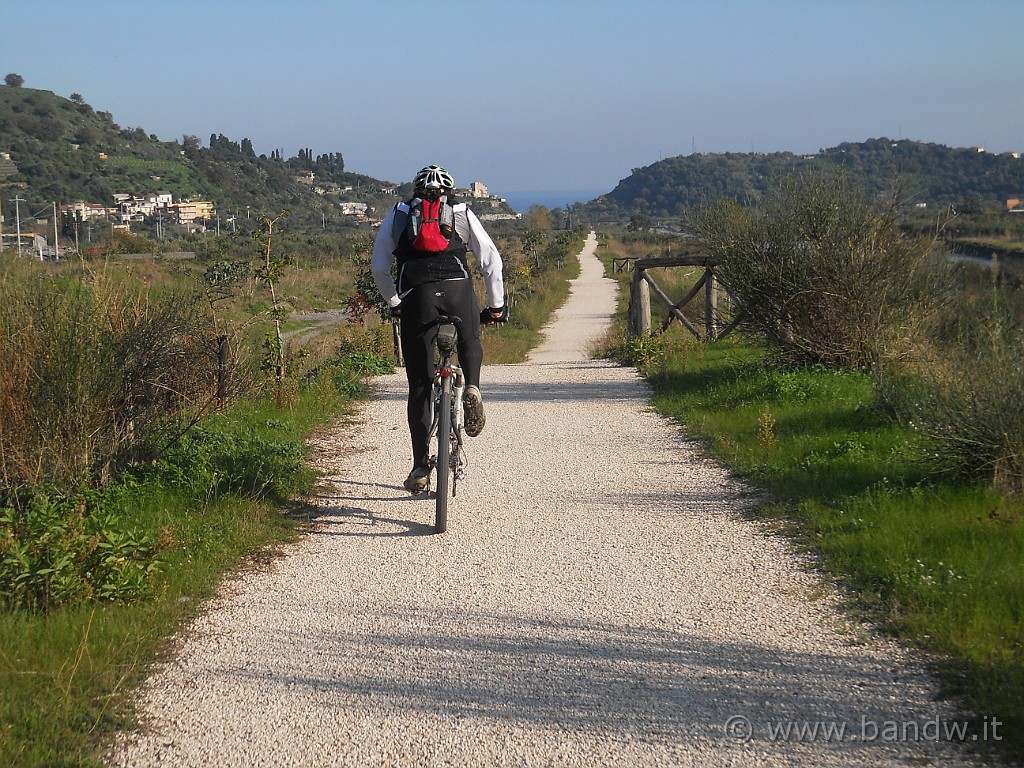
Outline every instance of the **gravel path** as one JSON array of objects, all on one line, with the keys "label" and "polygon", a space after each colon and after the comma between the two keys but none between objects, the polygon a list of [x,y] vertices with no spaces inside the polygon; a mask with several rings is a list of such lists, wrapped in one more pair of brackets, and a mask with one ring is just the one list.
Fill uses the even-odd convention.
[{"label": "gravel path", "polygon": [[[586,358],[589,343],[602,333],[614,303],[615,283],[603,277],[592,237],[581,256],[582,274],[543,346],[524,365],[488,366],[483,373],[488,429],[469,446],[472,465],[450,512],[448,533],[432,536],[433,500],[409,497],[399,486],[408,469],[403,376],[382,377],[359,425],[342,425],[315,444],[325,477],[317,503],[323,512],[312,532],[264,571],[230,582],[183,636],[175,658],[155,669],[142,694],[143,731],[122,736],[110,757],[111,766],[886,766],[971,764],[945,738],[931,738],[934,729],[955,726],[956,713],[934,699],[934,684],[911,657],[844,624],[829,593],[783,539],[741,516],[745,491],[680,437],[678,429],[648,409],[648,390],[633,370]],[[787,725],[846,728],[845,736],[771,733]]]}]

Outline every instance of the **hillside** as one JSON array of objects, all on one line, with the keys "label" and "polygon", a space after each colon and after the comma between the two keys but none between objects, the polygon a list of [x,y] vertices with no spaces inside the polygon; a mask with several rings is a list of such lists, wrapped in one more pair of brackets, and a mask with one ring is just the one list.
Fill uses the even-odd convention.
[{"label": "hillside", "polygon": [[178,199],[208,199],[224,212],[249,209],[271,213],[289,207],[296,223],[320,223],[326,197],[315,193],[311,184],[296,182],[298,175],[312,171],[317,182],[352,188],[329,199],[373,203],[380,202],[379,189],[394,185],[345,170],[341,153],[333,152],[317,155],[306,149],[293,158],[257,156],[248,138],[237,142],[218,134],[211,136],[208,147],[196,136],[183,136],[181,141],[162,141],[142,128],[121,128],[110,113],[95,110],[75,93],[68,100],[49,91],[0,85],[0,187],[13,188],[24,201],[24,211],[42,210],[55,201],[66,204],[80,200],[110,206],[115,193],[138,195],[168,190]]},{"label": "hillside", "polygon": [[1024,197],[1024,159],[1007,154],[992,154],[973,148],[952,148],[937,144],[879,138],[859,143],[844,143],[805,157],[786,152],[768,154],[750,153],[700,154],[672,157],[635,170],[610,193],[584,206],[586,215],[593,218],[641,213],[656,217],[680,216],[688,208],[716,198],[732,198],[744,203],[756,203],[765,193],[777,186],[780,179],[796,172],[833,172],[842,168],[851,182],[872,192],[890,192],[896,179],[900,179],[909,203],[943,204],[1004,205],[1007,199]]}]

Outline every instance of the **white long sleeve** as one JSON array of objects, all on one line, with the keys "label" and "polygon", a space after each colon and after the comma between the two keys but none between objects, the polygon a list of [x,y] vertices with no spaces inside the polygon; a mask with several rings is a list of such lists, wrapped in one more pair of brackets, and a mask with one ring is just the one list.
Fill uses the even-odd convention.
[{"label": "white long sleeve", "polygon": [[371,271],[375,282],[381,294],[391,307],[397,306],[401,303],[391,271],[394,258],[393,252],[397,246],[397,242],[393,238],[393,224],[397,206],[392,206],[380,227],[375,240],[371,260]]}]

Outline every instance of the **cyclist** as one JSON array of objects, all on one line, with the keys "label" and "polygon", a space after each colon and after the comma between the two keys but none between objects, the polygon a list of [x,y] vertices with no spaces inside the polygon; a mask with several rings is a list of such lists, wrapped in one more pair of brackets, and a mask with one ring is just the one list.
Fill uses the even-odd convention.
[{"label": "cyclist", "polygon": [[[430,400],[434,370],[433,324],[441,313],[460,317],[457,352],[467,382],[463,397],[466,433],[473,438],[481,434],[485,420],[479,384],[483,355],[480,339],[480,323],[506,323],[509,309],[505,306],[501,255],[471,208],[454,198],[455,185],[451,174],[441,166],[431,165],[420,170],[414,178],[414,197],[392,206],[381,225],[374,244],[371,267],[377,287],[391,307],[392,315],[401,318],[401,342],[409,388],[407,411],[413,454],[413,467],[403,486],[415,495],[427,489],[430,470],[428,464],[432,404]],[[466,250],[471,248],[485,280],[488,305],[481,313],[477,305]],[[397,260],[397,282],[391,269]]]}]

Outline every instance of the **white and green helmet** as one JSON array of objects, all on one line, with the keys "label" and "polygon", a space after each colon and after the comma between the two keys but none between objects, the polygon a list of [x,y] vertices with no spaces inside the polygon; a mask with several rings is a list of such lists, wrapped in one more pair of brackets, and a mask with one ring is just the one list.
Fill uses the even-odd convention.
[{"label": "white and green helmet", "polygon": [[416,175],[414,181],[414,186],[416,190],[437,189],[454,189],[455,185],[453,178],[445,168],[437,165],[431,165],[421,169]]}]

